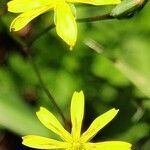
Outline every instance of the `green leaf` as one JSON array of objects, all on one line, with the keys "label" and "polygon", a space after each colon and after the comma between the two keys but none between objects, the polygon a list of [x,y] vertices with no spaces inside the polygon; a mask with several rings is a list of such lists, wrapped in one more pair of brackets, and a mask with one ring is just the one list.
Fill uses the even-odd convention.
[{"label": "green leaf", "polygon": [[149,45],[148,41],[142,41],[142,39],[138,38],[132,38],[126,43],[124,43],[123,48],[120,52],[120,53],[115,64],[118,69],[131,81],[137,86],[137,88],[141,90],[145,95],[146,96],[150,97],[150,68],[149,70],[150,62],[150,56]]},{"label": "green leaf", "polygon": [[106,80],[113,85],[118,86],[125,86],[129,84],[129,82],[127,78],[121,73],[119,73],[121,72],[117,70],[119,69],[116,69],[112,62],[107,58],[101,55],[98,55],[95,59],[93,65],[92,63],[92,68],[91,68],[93,73],[97,76],[98,76]]},{"label": "green leaf", "polygon": [[141,150],[149,150],[150,144],[150,140],[147,140],[142,147]]},{"label": "green leaf", "polygon": [[134,125],[131,127],[126,131],[120,134],[118,134],[117,138],[118,140],[121,139],[119,140],[123,139],[132,143],[133,144],[135,143],[144,137],[149,136],[150,128],[148,124],[146,123],[140,122],[142,123],[139,123],[135,125]]},{"label": "green leaf", "polygon": [[7,71],[3,69],[0,69],[0,112],[0,125],[20,135],[35,134],[47,136],[49,135],[46,128],[43,126],[37,118],[34,111],[29,107],[26,104],[21,98],[17,92],[17,88],[16,88],[14,83],[10,76],[10,72]]},{"label": "green leaf", "polygon": [[122,18],[129,17],[133,15],[137,12],[141,10],[142,7],[146,4],[148,0],[125,0],[123,1],[112,10],[111,15],[115,17]]}]

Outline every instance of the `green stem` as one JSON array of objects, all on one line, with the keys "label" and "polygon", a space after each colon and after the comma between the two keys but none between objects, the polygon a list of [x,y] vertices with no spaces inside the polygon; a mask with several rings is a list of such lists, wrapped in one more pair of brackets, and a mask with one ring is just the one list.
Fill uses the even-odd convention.
[{"label": "green stem", "polygon": [[[75,20],[79,23],[92,22],[103,20],[117,19],[116,18],[112,16],[108,13],[106,14],[100,15],[91,17],[83,18],[79,18]],[[53,22],[52,24],[36,35],[34,36],[28,44],[30,46],[32,46],[34,43],[36,41],[40,38],[46,33],[50,30],[54,28],[55,26],[55,25]]]},{"label": "green stem", "polygon": [[[42,31],[33,37],[28,43],[26,42],[25,42],[19,38],[14,35],[12,35],[12,38],[16,40],[15,41],[20,44],[23,50],[26,54],[30,60],[30,61],[37,76],[41,86],[48,97],[51,101],[52,103],[55,107],[62,118],[64,122],[64,123],[67,127],[68,124],[67,121],[64,116],[62,111],[59,107],[52,95],[45,85],[40,73],[35,63],[33,58],[32,57],[32,56],[29,51],[33,44],[35,42],[46,33],[50,30],[54,28],[55,26],[55,24],[52,24],[46,28]],[[76,19],[76,21],[80,23],[87,22],[91,22],[103,20],[114,19],[114,17],[113,17],[109,14],[105,14],[103,15],[97,16],[84,18]]]},{"label": "green stem", "polygon": [[109,14],[111,13],[107,13],[107,14],[100,15],[91,17],[81,18],[75,20],[80,23],[89,22],[94,22],[104,20],[117,19]]},{"label": "green stem", "polygon": [[10,34],[10,32],[7,33],[12,37],[12,40],[13,38],[16,42],[17,43],[18,43],[23,51],[28,57],[38,78],[40,84],[46,94],[56,109],[62,118],[63,121],[67,128],[68,124],[68,123],[62,111],[59,107],[54,98],[48,89],[45,85],[40,73],[40,72],[37,67],[31,54],[29,50],[30,50],[30,45],[31,47],[30,43],[28,43],[24,41],[20,38],[14,34]]},{"label": "green stem", "polygon": [[30,61],[37,76],[41,86],[48,97],[51,101],[52,103],[55,107],[62,118],[65,125],[66,123],[67,125],[67,122],[64,116],[62,111],[56,102],[54,98],[50,92],[45,85],[40,73],[37,67],[31,54],[28,54],[28,57]]},{"label": "green stem", "polygon": [[38,40],[38,39],[50,30],[54,28],[55,26],[56,25],[52,24],[46,28],[42,31],[36,35],[29,41],[28,46],[31,47],[34,42]]}]

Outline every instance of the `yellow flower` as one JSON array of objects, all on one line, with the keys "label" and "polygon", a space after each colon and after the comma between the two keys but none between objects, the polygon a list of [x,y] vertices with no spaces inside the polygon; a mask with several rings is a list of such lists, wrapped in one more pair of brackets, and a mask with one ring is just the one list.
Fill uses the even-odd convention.
[{"label": "yellow flower", "polygon": [[75,17],[72,12],[70,7],[69,3],[85,3],[95,5],[101,5],[116,4],[120,2],[120,0],[13,0],[9,2],[8,3],[8,11],[15,13],[22,13],[12,21],[10,28],[11,30],[16,31],[20,30],[22,28],[26,25],[33,19],[42,14],[48,11],[53,9],[56,17],[56,23],[55,21],[56,26],[56,30],[58,35],[69,45],[72,47],[74,46],[77,38],[77,25],[75,19]]},{"label": "yellow flower", "polygon": [[67,131],[64,128],[54,115],[46,109],[42,107],[40,109],[37,113],[37,115],[39,119],[43,124],[46,127],[58,135],[62,140],[63,141],[60,141],[44,137],[33,135],[24,136],[23,139],[23,144],[29,147],[40,149],[55,149],[76,150],[131,150],[131,144],[127,143],[128,142],[116,141],[111,141],[101,142],[95,143],[89,142],[97,133],[100,130],[114,118],[118,112],[119,111],[113,108],[95,119],[88,129],[82,134],[81,135],[81,130],[82,122],[84,114],[84,96],[82,91],[80,92],[75,92],[73,95],[71,103],[71,115],[72,129],[71,134]]}]

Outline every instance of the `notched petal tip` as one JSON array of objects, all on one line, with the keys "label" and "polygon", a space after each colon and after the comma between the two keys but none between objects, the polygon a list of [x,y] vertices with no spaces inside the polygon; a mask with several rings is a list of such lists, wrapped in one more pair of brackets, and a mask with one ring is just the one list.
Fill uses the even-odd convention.
[{"label": "notched petal tip", "polygon": [[12,1],[9,1],[9,3],[8,1],[6,5],[8,12],[11,12],[11,5]]},{"label": "notched petal tip", "polygon": [[40,106],[40,109],[38,110],[45,110],[47,108]]},{"label": "notched petal tip", "polygon": [[77,95],[77,94],[81,95],[85,95],[84,94],[82,90],[81,91],[77,92],[79,91],[75,91],[73,94],[73,95]]},{"label": "notched petal tip", "polygon": [[56,31],[60,38],[61,37],[70,47],[70,49],[73,48],[76,43],[77,39],[77,25],[76,21],[69,4],[67,2],[63,1],[60,3],[59,3],[54,11],[56,16]]},{"label": "notched petal tip", "polygon": [[24,141],[25,140],[25,136],[20,138],[22,138],[22,145]]},{"label": "notched petal tip", "polygon": [[[70,46],[69,49],[71,51],[72,51],[76,43],[76,40],[78,39],[68,39],[67,41],[63,40]],[[75,38],[77,38],[76,36]]]},{"label": "notched petal tip", "polygon": [[27,139],[32,136],[36,136],[34,135],[26,135],[21,137],[23,141]]},{"label": "notched petal tip", "polygon": [[23,136],[22,139],[22,144],[25,145],[26,145],[27,141],[29,136]]},{"label": "notched petal tip", "polygon": [[109,113],[113,115],[111,116],[115,116],[114,117],[118,114],[119,110],[120,109],[113,108],[109,110],[105,113]]},{"label": "notched petal tip", "polygon": [[27,145],[28,141],[28,136],[23,136],[22,139],[22,143],[23,145]]},{"label": "notched petal tip", "polygon": [[72,100],[73,100],[80,99],[78,98],[84,99],[84,94],[82,90],[80,92],[76,91],[73,93]]},{"label": "notched petal tip", "polygon": [[45,107],[40,106],[39,111],[38,109],[37,113],[46,109]]},{"label": "notched petal tip", "polygon": [[75,45],[75,43],[71,45],[68,46],[70,46],[69,49],[71,51],[72,51]]},{"label": "notched petal tip", "polygon": [[15,32],[15,28],[14,27],[10,27],[9,30],[11,32]]},{"label": "notched petal tip", "polygon": [[49,111],[44,107],[40,106],[39,110],[36,112],[36,114],[38,118],[43,114],[46,112],[44,111]]},{"label": "notched petal tip", "polygon": [[10,26],[10,30],[11,32],[15,32],[20,30],[24,27],[21,26],[18,26],[17,22],[15,21],[18,19],[15,18],[12,22]]},{"label": "notched petal tip", "polygon": [[10,26],[9,30],[11,31],[9,32],[15,32],[20,30],[21,28],[18,29],[15,24],[16,20],[15,18],[11,23]]},{"label": "notched petal tip", "polygon": [[111,110],[116,112],[117,114],[119,111],[119,109],[113,108]]},{"label": "notched petal tip", "polygon": [[82,123],[84,115],[84,95],[82,91],[79,92],[75,91],[72,97],[71,104],[71,114],[72,130],[72,135],[74,139],[74,140],[78,140],[80,137],[81,133]]},{"label": "notched petal tip", "polygon": [[22,138],[23,141],[27,136],[24,136],[20,138]]},{"label": "notched petal tip", "polygon": [[78,93],[83,94],[83,91],[82,90]]}]

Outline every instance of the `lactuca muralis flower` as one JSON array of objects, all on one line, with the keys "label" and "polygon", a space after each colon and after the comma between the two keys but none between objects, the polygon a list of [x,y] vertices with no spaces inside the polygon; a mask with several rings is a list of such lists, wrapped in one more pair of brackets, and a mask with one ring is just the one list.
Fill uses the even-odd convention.
[{"label": "lactuca muralis flower", "polygon": [[69,4],[72,3],[85,3],[95,5],[101,5],[116,4],[120,2],[120,0],[13,0],[9,2],[8,3],[8,11],[15,13],[21,13],[20,15],[13,20],[11,24],[10,29],[14,31],[17,31],[21,29],[26,25],[33,19],[47,11],[54,10],[54,13],[56,17],[56,22],[55,20],[57,34],[71,47],[73,47],[75,44],[77,37],[77,25],[75,19],[75,17],[72,12],[71,8]]},{"label": "lactuca muralis flower", "polygon": [[51,112],[42,107],[40,109],[37,113],[37,115],[39,119],[43,124],[45,126],[52,131],[58,135],[62,140],[63,141],[59,141],[52,139],[44,137],[33,135],[24,136],[23,139],[23,144],[29,147],[40,149],[55,149],[76,150],[131,150],[131,144],[127,143],[128,142],[116,141],[110,141],[94,143],[88,141],[91,139],[96,135],[98,131],[104,127],[107,124],[115,117],[118,112],[119,111],[113,108],[95,119],[87,130],[82,135],[81,132],[82,122],[84,114],[84,96],[82,91],[80,92],[75,92],[73,95],[71,103],[71,115],[72,129],[71,134],[67,131],[64,128],[61,124]]}]

